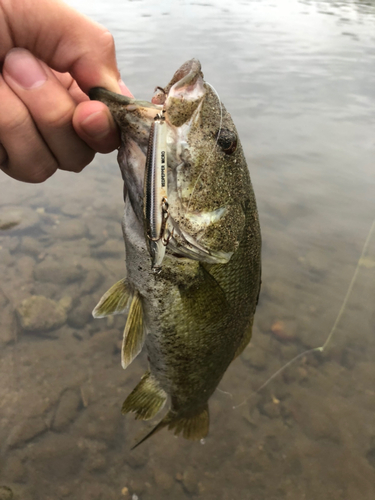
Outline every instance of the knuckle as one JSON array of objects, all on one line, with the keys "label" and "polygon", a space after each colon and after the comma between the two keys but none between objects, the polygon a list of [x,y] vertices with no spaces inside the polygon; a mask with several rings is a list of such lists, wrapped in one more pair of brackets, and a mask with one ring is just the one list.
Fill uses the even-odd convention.
[{"label": "knuckle", "polygon": [[44,182],[50,177],[51,177],[56,170],[57,169],[57,165],[50,164],[46,165],[35,168],[28,172],[28,178],[27,182],[35,184],[39,184]]},{"label": "knuckle", "polygon": [[73,160],[66,162],[61,162],[58,167],[63,170],[79,173],[92,161],[95,155],[94,151],[87,149],[80,154],[72,155]]},{"label": "knuckle", "polygon": [[43,123],[50,128],[55,129],[60,129],[64,128],[68,125],[71,125],[74,112],[74,107],[70,106],[70,107],[50,109],[45,111],[43,118]]},{"label": "knuckle", "polygon": [[33,174],[29,177],[28,181],[29,183],[38,184],[45,182],[52,174],[52,172],[43,171],[39,171],[39,172]]},{"label": "knuckle", "polygon": [[77,161],[75,165],[74,171],[78,173],[82,171],[87,165],[91,163],[94,158],[95,154],[95,152],[93,151],[89,151],[79,159]]},{"label": "knuckle", "polygon": [[101,38],[100,43],[100,45],[105,52],[111,53],[115,53],[115,43],[113,35],[106,28],[102,28]]},{"label": "knuckle", "polygon": [[5,131],[7,135],[18,134],[23,129],[30,126],[30,119],[28,114],[20,112],[21,113],[11,114],[0,113],[0,128]]}]

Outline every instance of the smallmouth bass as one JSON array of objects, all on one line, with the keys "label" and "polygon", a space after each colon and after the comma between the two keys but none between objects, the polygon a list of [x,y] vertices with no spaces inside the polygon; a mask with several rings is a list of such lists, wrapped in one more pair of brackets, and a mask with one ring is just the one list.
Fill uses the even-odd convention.
[{"label": "smallmouth bass", "polygon": [[[98,88],[90,90],[90,98],[105,102],[122,132],[118,159],[125,186],[125,210],[122,224],[126,253],[126,277],[113,286],[101,299],[93,313],[96,318],[129,311],[124,333],[122,352],[122,365],[125,369],[144,347],[147,351],[150,366],[139,383],[124,402],[122,413],[134,412],[137,419],[147,420],[153,418],[170,399],[170,409],[158,424],[141,442],[165,426],[188,439],[201,439],[207,435],[209,427],[208,402],[229,365],[246,347],[251,338],[253,320],[261,283],[261,239],[257,208],[248,170],[236,129],[231,118],[211,86],[204,81],[199,61],[192,59],[181,66],[165,88],[158,87],[151,101],[139,101]],[[168,204],[168,215],[165,219],[163,248],[156,248],[160,240],[149,236],[150,216],[145,208],[150,187],[144,185],[146,159],[150,157],[151,141],[156,115],[163,118],[167,164]]]}]

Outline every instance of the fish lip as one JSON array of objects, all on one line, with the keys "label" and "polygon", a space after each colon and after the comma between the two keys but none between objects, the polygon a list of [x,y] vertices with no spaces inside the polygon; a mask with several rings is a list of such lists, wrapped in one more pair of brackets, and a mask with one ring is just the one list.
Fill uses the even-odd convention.
[{"label": "fish lip", "polygon": [[135,99],[115,93],[106,89],[102,87],[95,87],[89,90],[88,94],[91,100],[95,100],[102,101],[108,100],[112,102],[118,102],[122,104],[129,104],[134,103]]},{"label": "fish lip", "polygon": [[191,84],[195,82],[198,77],[203,75],[201,71],[201,65],[199,60],[193,58],[181,65],[181,66],[175,73],[169,85],[170,89],[173,85],[176,89],[187,84]]},{"label": "fish lip", "polygon": [[[193,58],[187,61],[181,65],[179,69],[175,72],[171,80],[167,86],[163,88],[159,87],[155,88],[155,93],[151,100],[152,103],[157,104],[164,104],[168,97],[171,93],[176,92],[181,88],[194,85],[199,77],[203,78],[203,74],[201,70],[201,65],[199,60]],[[163,95],[159,94],[162,90]]]},{"label": "fish lip", "polygon": [[102,102],[106,104],[120,104],[126,106],[132,105],[136,108],[151,108],[159,111],[162,107],[147,101],[137,100],[137,99],[113,92],[101,87],[95,87],[89,90],[88,94],[91,100],[96,100]]}]

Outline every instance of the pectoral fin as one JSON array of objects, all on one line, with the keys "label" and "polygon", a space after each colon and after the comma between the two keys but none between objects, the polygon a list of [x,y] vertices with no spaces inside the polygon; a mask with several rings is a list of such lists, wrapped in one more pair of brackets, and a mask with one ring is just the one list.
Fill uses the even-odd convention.
[{"label": "pectoral fin", "polygon": [[93,311],[92,314],[94,318],[102,318],[107,316],[112,315],[123,313],[126,309],[130,298],[132,294],[129,291],[127,287],[126,279],[124,278],[111,287],[103,296]]},{"label": "pectoral fin", "polygon": [[167,398],[165,391],[161,388],[157,380],[147,371],[143,376],[141,380],[135,388],[126,399],[122,407],[122,413],[124,414],[130,412],[136,413],[135,419],[148,420],[154,417],[163,407]]},{"label": "pectoral fin", "polygon": [[136,292],[132,299],[128,316],[124,332],[122,347],[122,357],[121,362],[124,369],[129,365],[142,349],[145,335],[145,331],[143,321],[142,304],[138,292]]}]

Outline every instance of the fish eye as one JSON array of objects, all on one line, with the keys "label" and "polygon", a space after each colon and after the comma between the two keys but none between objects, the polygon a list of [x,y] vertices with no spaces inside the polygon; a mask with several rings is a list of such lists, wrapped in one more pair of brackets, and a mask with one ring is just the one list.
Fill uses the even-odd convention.
[{"label": "fish eye", "polygon": [[235,132],[228,129],[222,128],[218,133],[218,137],[217,142],[218,144],[221,148],[223,152],[229,155],[233,154],[235,151],[237,147],[237,135]]}]

